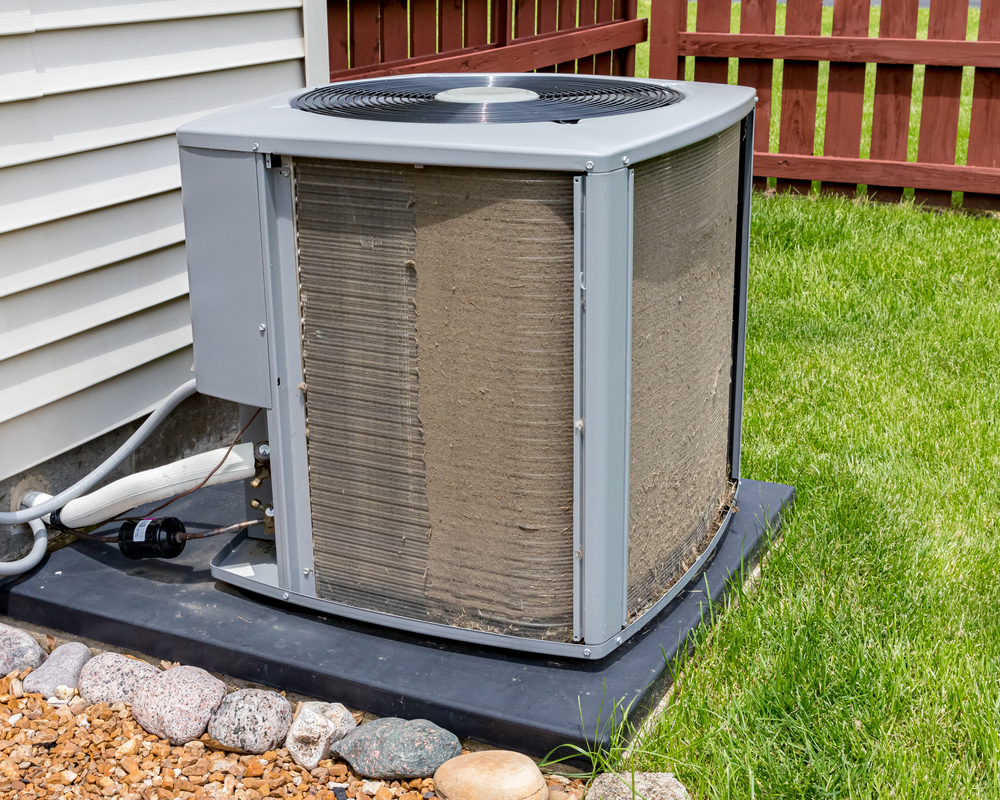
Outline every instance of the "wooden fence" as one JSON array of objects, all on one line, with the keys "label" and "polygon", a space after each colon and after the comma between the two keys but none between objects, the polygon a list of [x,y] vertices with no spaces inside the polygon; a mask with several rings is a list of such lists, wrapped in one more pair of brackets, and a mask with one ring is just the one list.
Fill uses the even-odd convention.
[{"label": "wooden fence", "polygon": [[536,70],[609,75],[635,75],[635,45],[647,39],[647,21],[637,18],[637,0],[407,0],[328,0],[328,22],[331,80],[420,72],[506,71],[517,72]]},{"label": "wooden fence", "polygon": [[[823,191],[853,195],[859,184],[867,184],[869,195],[882,200],[899,200],[903,188],[914,188],[916,202],[950,206],[953,191],[962,191],[967,208],[1000,208],[1000,0],[982,0],[978,41],[966,41],[969,0],[931,0],[928,39],[916,39],[918,0],[881,0],[879,35],[869,39],[870,0],[834,0],[832,36],[821,36],[822,0],[787,0],[785,35],[775,35],[776,0],[744,0],[740,8],[740,33],[730,33],[732,0],[699,0],[695,32],[688,32],[688,0],[652,0],[650,39],[650,78],[683,78],[685,57],[694,56],[695,80],[726,83],[729,57],[739,59],[738,83],[757,88],[754,175],[778,178],[778,189],[807,192],[813,181],[821,181]],[[963,66],[975,66],[967,165],[955,165]],[[926,64],[916,162],[907,162],[913,71],[916,64]],[[877,63],[869,158],[860,158],[866,63]],[[823,156],[814,155],[819,61],[830,61]],[[773,66],[775,59],[784,59],[777,152],[769,152]]]}]

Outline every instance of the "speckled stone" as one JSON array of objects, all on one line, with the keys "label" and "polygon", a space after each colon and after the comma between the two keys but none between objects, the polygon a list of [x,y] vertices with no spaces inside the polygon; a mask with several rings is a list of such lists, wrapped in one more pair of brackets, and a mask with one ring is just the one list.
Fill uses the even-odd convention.
[{"label": "speckled stone", "polygon": [[456,736],[429,721],[420,719],[409,721],[397,718],[383,718],[362,725],[331,748],[333,754],[346,760],[357,774],[368,777],[396,780],[429,777],[446,761],[461,755],[461,746]]},{"label": "speckled stone", "polygon": [[227,746],[247,753],[258,754],[280,747],[286,736],[292,721],[292,712],[288,701],[277,693],[255,689],[241,689],[226,696],[209,723],[208,732],[210,737]]},{"label": "speckled stone", "polygon": [[44,662],[46,656],[42,649],[29,633],[0,623],[0,676],[5,676],[12,672],[19,671],[29,668],[36,668]]},{"label": "speckled stone", "polygon": [[26,677],[23,682],[24,691],[30,693],[38,693],[47,698],[55,696],[57,687],[62,686],[77,688],[81,670],[92,657],[90,649],[80,642],[70,642],[56,648],[43,664]]},{"label": "speckled stone", "polygon": [[148,732],[169,740],[173,745],[180,745],[199,737],[205,732],[208,723],[226,695],[225,684],[200,668],[188,666],[177,666],[139,684],[133,695],[132,713],[137,722]]},{"label": "speckled stone", "polygon": [[642,796],[646,800],[691,800],[690,795],[682,784],[670,773],[644,773],[636,772],[634,776],[634,796],[633,792],[633,775],[629,773],[606,773],[598,776],[586,793],[587,800],[630,800],[634,797]]},{"label": "speckled stone", "polygon": [[305,702],[298,710],[290,728],[285,743],[285,747],[295,762],[306,769],[315,769],[321,761],[329,755],[331,744],[345,737],[356,727],[355,720],[347,708],[338,703]]},{"label": "speckled stone", "polygon": [[449,760],[436,770],[433,776],[435,791],[440,800],[548,800],[549,794],[547,783],[540,770],[530,758],[522,754],[510,751],[497,750],[468,753]]},{"label": "speckled stone", "polygon": [[81,670],[78,689],[81,697],[92,703],[106,703],[110,705],[119,702],[132,703],[134,693],[139,684],[158,675],[161,671],[150,664],[115,653],[107,652],[94,657],[85,664]]}]

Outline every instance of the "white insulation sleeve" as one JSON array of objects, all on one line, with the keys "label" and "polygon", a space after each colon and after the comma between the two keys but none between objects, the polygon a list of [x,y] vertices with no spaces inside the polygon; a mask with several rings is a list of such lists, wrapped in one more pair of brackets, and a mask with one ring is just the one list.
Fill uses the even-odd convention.
[{"label": "white insulation sleeve", "polygon": [[33,546],[29,554],[19,560],[7,562],[0,562],[0,577],[19,575],[32,569],[40,563],[47,550],[47,531],[43,522],[39,518],[28,522],[33,534]]},{"label": "white insulation sleeve", "polygon": [[[171,497],[194,488],[217,466],[228,448],[221,448],[159,467],[124,477],[92,493],[68,502],[59,514],[60,522],[68,528],[81,528],[97,524],[143,504]],[[207,482],[206,486],[252,478],[256,467],[252,442],[236,445],[224,463]]]}]

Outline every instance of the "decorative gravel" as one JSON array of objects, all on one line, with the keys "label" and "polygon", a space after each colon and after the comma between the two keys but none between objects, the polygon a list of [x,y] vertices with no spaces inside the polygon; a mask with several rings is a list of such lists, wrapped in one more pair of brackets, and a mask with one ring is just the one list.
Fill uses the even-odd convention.
[{"label": "decorative gravel", "polygon": [[[95,800],[257,800],[268,797],[301,800],[438,800],[432,777],[407,780],[373,780],[359,775],[342,759],[325,758],[311,771],[297,765],[283,746],[258,755],[245,754],[210,738],[208,733],[179,747],[141,728],[127,703],[91,703],[74,691],[67,702],[49,702],[42,695],[24,692],[24,681],[33,671],[29,668],[0,678],[0,800],[74,797]],[[584,784],[558,776],[547,776],[550,800],[584,800]],[[354,719],[360,723],[364,715],[354,711]]]}]

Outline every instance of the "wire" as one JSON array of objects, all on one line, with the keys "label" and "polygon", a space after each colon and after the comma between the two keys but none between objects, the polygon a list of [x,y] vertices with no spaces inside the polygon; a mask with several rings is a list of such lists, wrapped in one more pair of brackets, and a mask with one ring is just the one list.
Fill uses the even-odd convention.
[{"label": "wire", "polygon": [[[184,532],[177,535],[178,540],[184,541],[204,538],[236,532],[247,528],[265,524],[265,519],[256,519],[242,522],[228,526],[205,531]],[[81,539],[88,541],[107,543],[116,543],[119,539],[119,533],[107,534],[98,536],[79,530],[70,530],[69,532]]]}]

